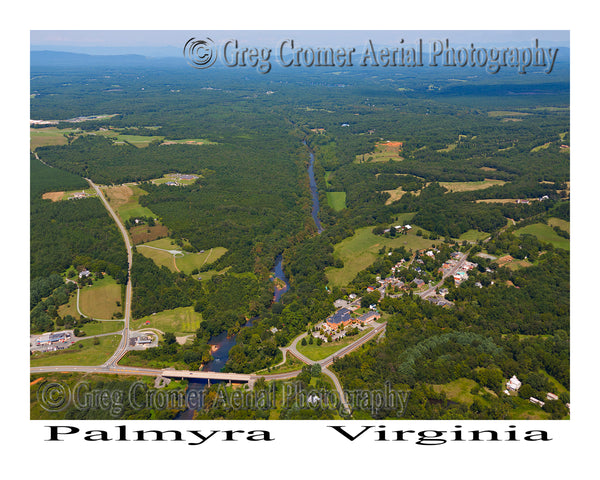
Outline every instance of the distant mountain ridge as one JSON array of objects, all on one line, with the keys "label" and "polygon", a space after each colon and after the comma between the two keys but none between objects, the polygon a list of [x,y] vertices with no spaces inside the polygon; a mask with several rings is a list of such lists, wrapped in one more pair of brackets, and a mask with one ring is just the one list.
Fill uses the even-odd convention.
[{"label": "distant mountain ridge", "polygon": [[133,66],[138,65],[143,66],[158,62],[163,63],[167,62],[172,63],[180,63],[184,62],[183,55],[181,58],[169,57],[158,58],[154,57],[147,57],[142,55],[134,54],[100,55],[95,55],[47,50],[30,51],[30,63],[32,67],[41,66]]}]

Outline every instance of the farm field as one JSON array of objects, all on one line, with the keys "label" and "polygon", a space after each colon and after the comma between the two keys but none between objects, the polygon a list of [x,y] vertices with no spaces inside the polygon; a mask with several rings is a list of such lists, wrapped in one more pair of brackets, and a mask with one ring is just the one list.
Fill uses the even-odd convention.
[{"label": "farm field", "polygon": [[489,111],[488,114],[489,117],[498,117],[519,116],[527,116],[532,114],[527,112],[511,111]]},{"label": "farm field", "polygon": [[548,219],[548,224],[552,227],[557,226],[561,229],[569,233],[570,233],[570,222],[565,220],[554,217]]},{"label": "farm field", "polygon": [[326,275],[330,283],[334,286],[345,286],[355,277],[357,273],[366,268],[376,260],[379,250],[383,247],[394,248],[403,247],[414,250],[428,248],[435,244],[439,244],[441,240],[430,240],[416,235],[416,230],[422,230],[424,234],[429,232],[413,225],[412,230],[407,234],[389,238],[371,233],[374,227],[364,227],[356,230],[354,235],[335,245],[334,250],[334,256],[341,259],[344,263],[344,267],[340,269],[331,267],[326,268]]},{"label": "farm field", "polygon": [[328,204],[332,208],[336,211],[340,211],[346,208],[346,192],[326,192]]},{"label": "farm field", "polygon": [[406,224],[410,222],[416,214],[416,212],[404,212],[406,213],[401,213],[396,216],[394,221],[398,223],[396,224]]},{"label": "farm field", "polygon": [[[109,319],[113,318],[113,314],[118,312],[122,319],[122,287],[111,277],[107,275],[103,279],[94,281],[93,285],[80,288],[79,307],[82,313],[89,317],[103,319]],[[120,307],[117,302],[121,303]]]},{"label": "farm field", "polygon": [[541,241],[551,243],[554,247],[561,248],[566,250],[570,250],[570,240],[560,236],[549,226],[541,223],[537,223],[515,230],[515,234],[519,235],[528,234],[534,235]]},{"label": "farm field", "polygon": [[[185,251],[179,246],[174,243],[171,238],[166,237],[137,246],[137,251],[147,257],[152,259],[157,265],[166,267],[173,272],[180,271],[189,275],[194,269],[198,269],[205,264],[209,264],[215,261],[227,252],[227,249],[223,247],[216,247],[203,252],[193,253]],[[202,272],[200,276],[204,277],[209,272]]]},{"label": "farm field", "polygon": [[[408,192],[404,191],[402,187],[398,187],[397,189],[391,190],[386,190],[382,192],[388,193],[391,196],[386,200],[385,205],[389,205],[394,202],[398,200],[406,193]],[[420,193],[421,192],[416,192],[416,194]]]},{"label": "farm field", "polygon": [[146,207],[142,207],[139,203],[139,197],[148,193],[136,185],[122,185],[113,187],[104,187],[103,191],[112,207],[115,209],[124,222],[131,218],[141,217],[145,216],[154,218],[156,216],[151,210]]},{"label": "farm field", "polygon": [[114,135],[106,135],[109,137],[114,139],[115,143],[128,143],[135,146],[139,148],[147,147],[151,142],[158,140],[162,141],[165,138],[161,136],[146,136],[140,135],[120,134]]},{"label": "farm field", "polygon": [[130,227],[129,231],[132,241],[134,245],[145,243],[169,236],[169,231],[167,227],[163,225],[156,225],[152,226],[144,225]]},{"label": "farm field", "polygon": [[184,144],[191,145],[214,145],[218,143],[216,142],[212,142],[208,140],[204,139],[187,139],[173,140],[169,140],[165,139],[161,144],[162,145]]},{"label": "farm field", "polygon": [[131,321],[131,328],[136,330],[144,328],[155,328],[164,332],[171,332],[178,335],[193,334],[200,326],[202,319],[202,315],[194,310],[193,306],[183,307],[167,310],[135,320]]},{"label": "farm field", "polygon": [[[91,366],[103,364],[115,351],[121,339],[121,335],[113,335],[94,339],[87,339],[76,342],[72,347],[61,351],[51,352],[46,352],[40,355],[35,354],[31,357],[30,362],[31,367],[59,365],[80,365]],[[97,340],[98,344],[94,345]]]},{"label": "farm field", "polygon": [[394,141],[387,141],[385,142],[380,142],[376,144],[374,152],[358,155],[356,156],[355,163],[373,162],[401,161],[403,160],[403,157],[399,155],[402,148],[402,142]]},{"label": "farm field", "polygon": [[447,188],[451,192],[458,192],[471,191],[489,188],[489,187],[499,185],[497,186],[502,186],[507,182],[500,180],[486,179],[482,181],[468,182],[439,182],[440,186]]},{"label": "farm field", "polygon": [[184,252],[184,256],[180,257],[176,257],[176,263],[179,270],[187,274],[191,274],[194,269],[202,267],[203,265],[212,263],[222,256],[227,252],[227,249],[223,247],[217,247],[207,250],[202,253],[194,253]]},{"label": "farm field", "polygon": [[[136,248],[137,252],[154,261],[159,267],[163,266],[167,268],[172,272],[176,272],[174,256],[173,254],[167,251],[161,250],[154,248],[147,248],[147,245],[137,245]],[[172,247],[173,251],[177,248]]]},{"label": "farm field", "polygon": [[31,151],[35,151],[35,149],[42,146],[65,145],[68,143],[64,134],[73,134],[82,132],[78,129],[59,129],[56,127],[46,127],[44,128],[30,128],[30,147]]}]

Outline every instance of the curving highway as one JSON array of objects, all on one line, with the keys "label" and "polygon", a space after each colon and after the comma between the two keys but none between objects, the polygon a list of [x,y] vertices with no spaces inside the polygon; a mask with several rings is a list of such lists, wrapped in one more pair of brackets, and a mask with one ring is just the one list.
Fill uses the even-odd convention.
[{"label": "curving highway", "polygon": [[124,239],[128,257],[128,279],[125,296],[124,317],[124,327],[121,340],[115,352],[102,366],[114,368],[127,351],[127,346],[129,335],[129,324],[131,316],[132,287],[131,272],[133,257],[131,242],[127,231],[117,214],[112,208],[99,187],[86,177],[86,180],[95,191],[107,210],[114,220],[118,227]]}]

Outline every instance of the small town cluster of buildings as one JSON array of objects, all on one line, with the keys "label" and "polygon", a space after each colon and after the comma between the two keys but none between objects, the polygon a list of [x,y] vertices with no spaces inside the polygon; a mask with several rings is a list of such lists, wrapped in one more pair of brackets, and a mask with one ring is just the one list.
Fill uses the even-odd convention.
[{"label": "small town cluster of buildings", "polygon": [[[461,267],[453,274],[453,278],[456,286],[460,285],[460,284],[465,281],[469,279],[468,272],[478,265],[476,263],[465,261]],[[445,262],[442,266],[440,272],[444,273],[446,271],[451,269],[458,264],[460,256],[460,252],[453,252],[450,259]]]}]

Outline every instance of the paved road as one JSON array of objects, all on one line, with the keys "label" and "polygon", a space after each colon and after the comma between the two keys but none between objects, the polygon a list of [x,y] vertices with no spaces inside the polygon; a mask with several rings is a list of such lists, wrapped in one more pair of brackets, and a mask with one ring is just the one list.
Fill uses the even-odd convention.
[{"label": "paved road", "polygon": [[[347,412],[351,412],[351,409],[347,402],[342,386],[334,372],[326,368],[330,365],[337,359],[342,357],[355,350],[371,339],[383,332],[388,322],[382,323],[374,323],[374,329],[360,338],[325,358],[318,361],[311,360],[297,350],[297,343],[308,335],[306,332],[300,335],[293,340],[289,347],[281,351],[288,352],[292,355],[308,365],[317,364],[321,365],[321,371],[330,378],[333,382],[343,406]],[[265,375],[259,375],[268,380],[279,380],[292,378],[301,373],[301,369],[296,371],[283,374]]]},{"label": "paved road", "polygon": [[122,234],[126,247],[128,258],[128,279],[125,296],[124,321],[125,324],[121,341],[114,354],[105,362],[104,366],[115,367],[120,359],[124,356],[127,350],[129,333],[129,324],[131,317],[132,286],[131,275],[131,269],[133,260],[133,256],[131,242],[127,231],[115,211],[114,211],[98,186],[89,179],[85,179],[95,191],[114,220]]},{"label": "paved road", "polygon": [[435,293],[436,288],[442,286],[445,280],[448,276],[453,275],[463,266],[468,256],[468,252],[462,254],[459,260],[456,265],[447,271],[448,272],[443,273],[442,280],[435,285],[430,287],[426,290],[422,292],[415,294],[424,299],[431,295]]}]

